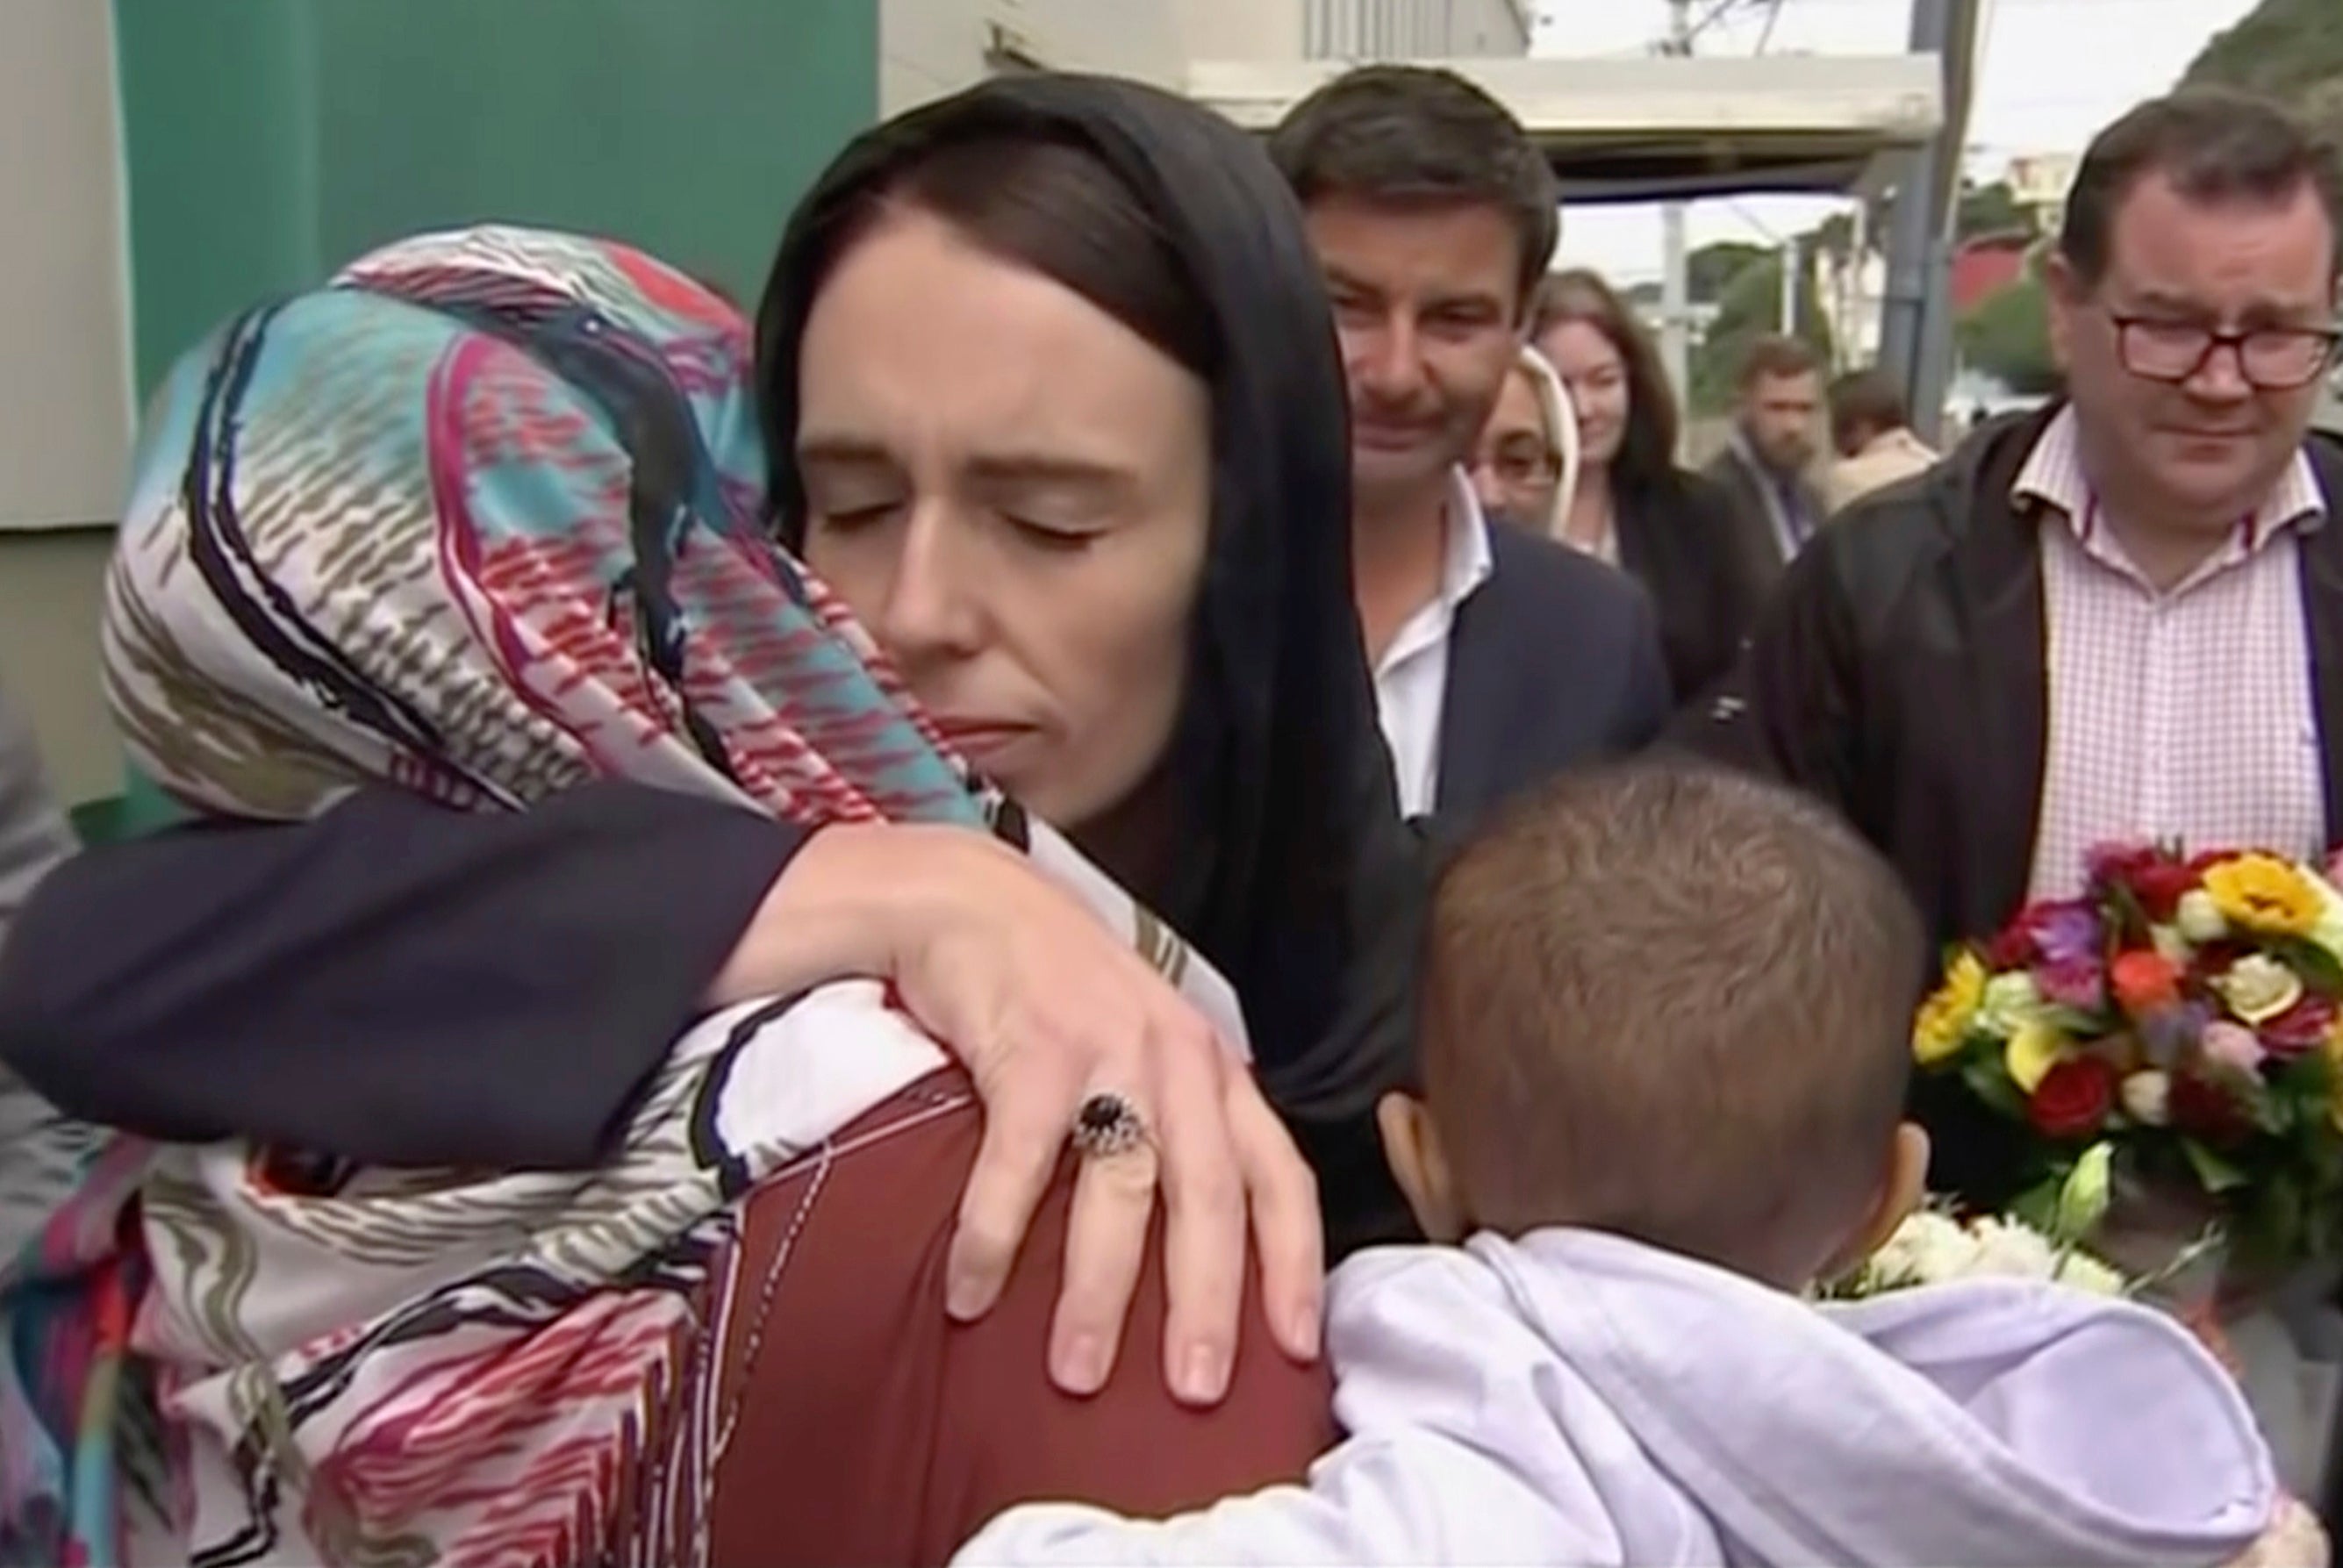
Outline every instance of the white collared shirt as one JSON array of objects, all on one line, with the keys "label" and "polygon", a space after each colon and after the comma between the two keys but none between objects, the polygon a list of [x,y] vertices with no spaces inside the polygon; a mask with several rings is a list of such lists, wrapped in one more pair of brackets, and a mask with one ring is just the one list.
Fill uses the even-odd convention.
[{"label": "white collared shirt", "polygon": [[1450,662],[1450,643],[1458,608],[1493,574],[1493,563],[1487,521],[1463,473],[1453,474],[1444,516],[1444,547],[1441,580],[1436,594],[1401,625],[1375,665],[1374,678],[1380,721],[1392,756],[1402,812],[1411,818],[1430,812],[1436,803],[1440,773],[1439,746]]},{"label": "white collared shirt", "polygon": [[2178,839],[2191,851],[2245,848],[2313,856],[2327,843],[2321,754],[2300,586],[2298,537],[2326,523],[2328,506],[2308,458],[2299,452],[2259,508],[2240,518],[2224,546],[2179,585],[2160,591],[2142,576],[2104,520],[2082,461],[2072,408],[2055,417],[2019,474],[2013,491],[2052,510],[2039,532],[2045,614],[2047,735],[2029,896],[2070,897],[2081,889],[2086,852],[2099,842]]}]

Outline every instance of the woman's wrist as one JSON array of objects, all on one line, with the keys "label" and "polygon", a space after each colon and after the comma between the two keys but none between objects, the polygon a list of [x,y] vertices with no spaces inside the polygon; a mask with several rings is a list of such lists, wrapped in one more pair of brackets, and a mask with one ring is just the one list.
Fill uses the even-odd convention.
[{"label": "woman's wrist", "polygon": [[842,978],[890,978],[905,942],[914,940],[929,900],[928,879],[919,875],[922,855],[901,836],[922,837],[923,829],[910,825],[854,823],[829,826],[813,832],[776,879],[708,990],[708,1004],[718,1008],[758,997],[788,994]]}]

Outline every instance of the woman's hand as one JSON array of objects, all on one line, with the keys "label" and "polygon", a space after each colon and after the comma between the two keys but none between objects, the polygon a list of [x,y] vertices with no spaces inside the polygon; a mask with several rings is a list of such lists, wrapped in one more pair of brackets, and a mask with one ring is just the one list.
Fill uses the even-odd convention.
[{"label": "woman's hand", "polygon": [[907,1008],[966,1064],[986,1108],[984,1142],[963,1200],[949,1267],[949,1310],[964,1320],[983,1315],[998,1296],[1084,1099],[1102,1091],[1122,1094],[1144,1117],[1150,1138],[1137,1151],[1083,1161],[1077,1178],[1063,1284],[1052,1326],[1050,1375],[1070,1393],[1094,1392],[1113,1367],[1160,1187],[1166,1209],[1169,1306],[1162,1362],[1168,1386],[1184,1402],[1210,1405],[1225,1392],[1239,1332],[1248,1221],[1260,1261],[1263,1303],[1281,1346],[1301,1360],[1316,1355],[1322,1283],[1322,1231],[1313,1178],[1247,1072],[1197,1010],[1080,901],[1012,849],[961,827],[838,826],[816,833],[777,881],[710,995],[720,1003],[857,975],[890,979]]}]

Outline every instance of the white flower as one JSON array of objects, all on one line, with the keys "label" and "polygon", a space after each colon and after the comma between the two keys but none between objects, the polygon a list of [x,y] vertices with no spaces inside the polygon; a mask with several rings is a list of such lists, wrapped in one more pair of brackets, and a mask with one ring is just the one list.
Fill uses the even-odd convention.
[{"label": "white flower", "polygon": [[2056,1256],[2047,1238],[2029,1228],[1996,1219],[1986,1219],[1976,1222],[1976,1251],[1968,1272],[1976,1275],[2004,1276],[2048,1282],[2056,1273]]},{"label": "white flower", "polygon": [[2247,1023],[2258,1026],[2287,1011],[2301,999],[2303,988],[2299,977],[2287,965],[2262,953],[2250,953],[2236,960],[2215,983],[2234,1013]]},{"label": "white flower", "polygon": [[2154,951],[2177,968],[2187,969],[2193,959],[2193,950],[2187,940],[2179,930],[2171,924],[2159,923],[2151,925],[2149,931],[2150,944]]},{"label": "white flower", "polygon": [[2125,1077],[2120,1087],[2120,1098],[2126,1112],[2135,1121],[2146,1126],[2163,1126],[2167,1122],[2171,1082],[2168,1074],[2157,1070],[2144,1070]]},{"label": "white flower", "polygon": [[2181,896],[2177,908],[2177,926],[2181,935],[2190,942],[2200,945],[2218,940],[2227,934],[2227,923],[2211,895],[2201,889],[2194,889]]},{"label": "white flower", "polygon": [[2057,1263],[2056,1278],[2058,1283],[2090,1294],[2109,1297],[2122,1297],[2126,1292],[2126,1281],[2117,1271],[2097,1259],[2081,1251],[2072,1251]]},{"label": "white flower", "polygon": [[2007,1039],[2026,1023],[2040,1017],[2044,1002],[2031,973],[2022,969],[1994,976],[1986,986],[1975,1027],[1996,1039]]},{"label": "white flower", "polygon": [[1957,1277],[1967,1271],[1976,1253],[1976,1241],[1965,1228],[1945,1213],[1924,1209],[1907,1217],[1870,1261],[1869,1271],[1877,1289],[1933,1283]]}]

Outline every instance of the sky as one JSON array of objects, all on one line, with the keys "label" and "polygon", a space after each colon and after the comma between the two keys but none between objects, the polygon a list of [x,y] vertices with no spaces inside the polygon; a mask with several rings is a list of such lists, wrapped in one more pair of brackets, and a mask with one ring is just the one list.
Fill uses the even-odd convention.
[{"label": "sky", "polygon": [[[2169,88],[2208,38],[2250,12],[2255,0],[1982,0],[1978,77],[1968,132],[1968,171],[1974,177],[1995,179],[2013,154],[2081,151],[2095,131],[2141,99]],[[1780,0],[1778,15],[1762,43],[1768,53],[1891,54],[1904,52],[1908,39],[1909,0]],[[1540,27],[1532,53],[1541,55],[1634,55],[1667,31],[1667,0],[1538,0]],[[1661,266],[1657,207],[1640,205],[1574,206],[1564,213],[1561,263],[1597,267],[1621,285],[1656,278]],[[1756,196],[1697,202],[1686,220],[1693,246],[1731,238],[1769,245],[1809,227],[1843,204],[1815,197]],[[1747,16],[1721,22],[1698,37],[1697,54],[1745,55],[1760,46],[1765,6],[1755,5]],[[1694,16],[1706,13],[1717,0],[1694,0]]]}]

